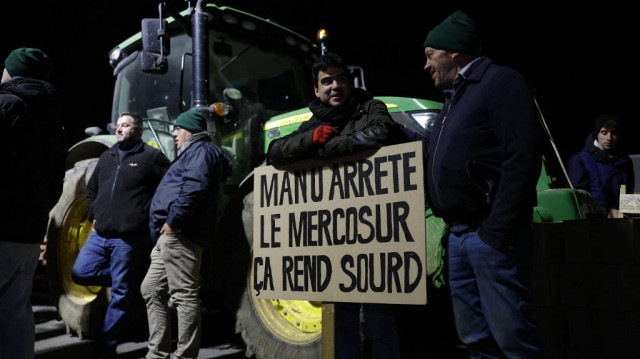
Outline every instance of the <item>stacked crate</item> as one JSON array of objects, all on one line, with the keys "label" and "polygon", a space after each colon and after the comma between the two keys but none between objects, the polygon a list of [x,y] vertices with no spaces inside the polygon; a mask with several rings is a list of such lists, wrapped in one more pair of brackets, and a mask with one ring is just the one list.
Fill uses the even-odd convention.
[{"label": "stacked crate", "polygon": [[550,359],[565,359],[565,350],[568,334],[566,316],[566,310],[562,303],[562,278],[565,258],[564,249],[564,228],[563,223],[555,222],[553,223],[538,223],[534,224],[535,239],[532,276],[533,302],[533,316],[538,326],[540,336],[544,344],[545,358]]},{"label": "stacked crate", "polygon": [[534,317],[538,324],[549,358],[586,359],[613,359],[640,358],[640,219],[633,218],[595,219],[566,221],[562,223],[536,224],[536,241],[533,278],[534,298]]}]

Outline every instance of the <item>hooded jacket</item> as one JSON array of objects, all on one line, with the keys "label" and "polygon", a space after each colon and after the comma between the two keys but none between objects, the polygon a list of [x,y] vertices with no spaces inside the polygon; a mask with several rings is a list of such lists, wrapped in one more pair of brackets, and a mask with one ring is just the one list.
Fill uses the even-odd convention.
[{"label": "hooded jacket", "polygon": [[538,133],[537,113],[532,95],[523,77],[513,69],[495,64],[487,57],[480,57],[469,68],[452,98],[448,100],[438,116],[429,140],[427,155],[425,163],[428,201],[435,215],[442,218],[450,226],[465,226],[477,231],[482,240],[498,250],[509,252],[513,249],[517,231],[524,225],[529,225],[537,201],[536,185],[541,169],[542,157]]},{"label": "hooded jacket", "polygon": [[633,193],[635,181],[632,161],[628,155],[615,153],[610,156],[594,144],[594,138],[591,133],[586,140],[583,149],[572,156],[568,163],[568,175],[574,187],[590,192],[594,202],[596,213],[599,217],[606,218],[610,209],[619,209],[620,186],[624,183],[627,187],[627,193]]},{"label": "hooded jacket", "polygon": [[[385,105],[382,101],[375,99],[368,93],[361,89],[354,89],[348,100],[337,106],[329,107],[321,103],[317,98],[308,105],[313,115],[310,119],[302,123],[298,129],[290,134],[274,141],[270,144],[268,152],[268,163],[276,166],[290,164],[299,160],[310,158],[328,159],[341,157],[369,149],[376,149],[394,143],[395,130],[394,123]],[[323,145],[313,143],[313,132],[319,125],[328,125],[337,129],[340,133]]]},{"label": "hooded jacket", "polygon": [[203,247],[207,246],[211,239],[218,221],[216,217],[216,207],[221,194],[222,186],[231,170],[230,160],[220,148],[211,142],[211,138],[204,131],[193,135],[185,144],[162,179],[153,197],[150,210],[149,224],[153,240],[157,241],[160,236],[160,231],[165,222],[175,231],[180,231],[186,239]]},{"label": "hooded jacket", "polygon": [[45,236],[49,212],[55,206],[62,192],[67,146],[64,129],[60,121],[62,108],[60,96],[52,85],[44,81],[26,77],[14,77],[0,84],[0,129],[4,137],[0,144],[0,151],[3,155],[3,176],[0,176],[0,204],[0,220],[3,228],[2,241],[25,243],[41,243]]},{"label": "hooded jacket", "polygon": [[168,160],[161,151],[139,141],[119,162],[118,155],[118,143],[102,153],[87,186],[87,196],[88,216],[90,221],[96,220],[95,229],[102,237],[125,237],[129,235],[146,235],[150,241],[148,219],[151,199],[155,192],[156,188],[170,164]]}]

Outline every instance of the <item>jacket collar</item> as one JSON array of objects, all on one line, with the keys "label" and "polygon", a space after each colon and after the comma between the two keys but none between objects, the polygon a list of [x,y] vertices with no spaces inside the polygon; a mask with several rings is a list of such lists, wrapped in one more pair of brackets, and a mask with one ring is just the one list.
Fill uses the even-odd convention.
[{"label": "jacket collar", "polygon": [[473,61],[466,67],[463,69],[464,73],[462,74],[464,78],[464,82],[471,81],[475,82],[479,82],[483,76],[487,69],[489,65],[493,63],[491,59],[485,56],[481,56]]},{"label": "jacket collar", "polygon": [[[139,140],[130,150],[127,150],[132,153],[137,153],[142,151],[144,145],[142,141],[143,140]],[[118,150],[119,150],[119,143],[116,142],[109,150],[109,151],[112,155],[116,155]]]}]

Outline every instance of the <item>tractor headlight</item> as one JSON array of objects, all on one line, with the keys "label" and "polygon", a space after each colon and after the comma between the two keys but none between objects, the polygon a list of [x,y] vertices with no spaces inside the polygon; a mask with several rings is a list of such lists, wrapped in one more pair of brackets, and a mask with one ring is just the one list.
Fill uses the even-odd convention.
[{"label": "tractor headlight", "polygon": [[431,134],[438,112],[429,111],[427,112],[418,112],[410,113],[410,116],[424,129],[427,136]]},{"label": "tractor headlight", "polygon": [[111,66],[115,68],[120,61],[124,58],[124,54],[120,48],[115,48],[109,55],[109,61]]}]

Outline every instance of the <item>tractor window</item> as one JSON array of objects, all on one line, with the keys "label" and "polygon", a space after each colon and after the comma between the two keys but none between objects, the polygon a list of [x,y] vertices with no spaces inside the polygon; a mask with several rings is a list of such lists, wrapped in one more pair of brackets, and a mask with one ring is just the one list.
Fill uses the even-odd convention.
[{"label": "tractor window", "polygon": [[[187,55],[184,62],[190,64],[182,70],[182,55],[191,53],[191,39],[185,35],[179,35],[171,38],[171,54],[167,57],[168,63],[168,70],[165,74],[153,73],[144,73],[141,68],[139,54],[135,52],[136,57],[120,70],[117,76],[112,113],[112,120],[115,124],[117,114],[123,111],[137,112],[146,117],[159,119],[161,114],[164,120],[173,120],[182,112],[190,108],[191,95],[190,91],[181,94],[181,79],[185,82],[184,88],[190,88],[191,81],[191,57]],[[165,109],[160,112],[156,109]]]},{"label": "tractor window", "polygon": [[312,99],[313,89],[310,80],[309,70],[303,65],[303,61],[281,52],[276,51],[262,44],[258,45],[245,40],[231,37],[227,34],[213,32],[210,37],[212,53],[210,67],[213,81],[211,81],[212,93],[221,93],[224,88],[230,87],[238,89],[242,92],[244,98],[255,104],[259,104],[270,115],[277,114],[307,106]]},{"label": "tractor window", "polygon": [[[209,86],[210,103],[222,100],[222,91],[226,88],[235,88],[241,91],[244,98],[251,102],[254,108],[261,108],[263,113],[273,115],[304,107],[313,99],[313,90],[308,69],[304,64],[304,60],[272,49],[263,44],[259,45],[240,39],[232,38],[227,34],[215,32],[210,33]],[[133,111],[147,115],[147,109],[166,108],[170,119],[175,119],[178,114],[191,107],[192,93],[191,38],[184,34],[171,37],[171,52],[168,58],[168,72],[163,74],[141,72],[139,53],[134,53],[126,66],[120,70],[117,77],[111,120],[115,123],[117,113],[124,111]]]},{"label": "tractor window", "polygon": [[[221,32],[211,31],[209,35],[209,105],[224,100],[223,92],[227,87],[241,90],[242,97],[228,117],[216,124],[216,135],[234,162],[234,168],[241,168],[236,174],[240,176],[261,161],[264,154],[259,152],[262,126],[267,119],[275,115],[305,107],[314,98],[309,66],[310,57],[297,57],[270,47],[268,43],[256,43]],[[126,111],[139,113],[148,120],[146,133],[148,143],[161,147],[169,159],[174,151],[170,125],[178,115],[191,107],[193,98],[192,38],[184,34],[179,34],[171,37],[171,51],[167,58],[167,73],[146,73],[142,71],[139,53],[134,52],[118,66],[112,113],[112,123],[116,122],[118,113]]]}]

